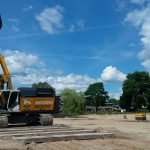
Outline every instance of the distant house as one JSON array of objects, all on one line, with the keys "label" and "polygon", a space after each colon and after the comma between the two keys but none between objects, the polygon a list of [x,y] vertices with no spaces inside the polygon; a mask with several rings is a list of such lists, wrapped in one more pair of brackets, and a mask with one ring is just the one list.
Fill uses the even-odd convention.
[{"label": "distant house", "polygon": [[[121,110],[119,106],[120,105],[113,105],[113,103],[106,103],[105,106],[99,106],[97,109],[98,113],[99,112],[112,111]],[[86,106],[86,111],[95,112],[96,111],[95,107],[91,106]]]},{"label": "distant house", "polygon": [[120,110],[122,109],[118,106],[120,105],[113,105],[113,110]]},{"label": "distant house", "polygon": [[96,111],[95,107],[91,106],[86,106],[86,111],[89,112],[95,112]]}]

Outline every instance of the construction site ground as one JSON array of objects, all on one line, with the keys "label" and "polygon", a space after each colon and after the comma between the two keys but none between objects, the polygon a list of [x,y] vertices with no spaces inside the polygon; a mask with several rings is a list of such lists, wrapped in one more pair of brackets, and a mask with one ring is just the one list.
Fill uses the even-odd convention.
[{"label": "construction site ground", "polygon": [[[54,124],[51,128],[44,126],[23,126],[25,125],[17,126],[9,126],[8,128],[0,129],[0,150],[85,150],[83,149],[90,150],[150,150],[150,114],[146,114],[147,120],[145,121],[136,121],[134,114],[127,114],[125,119],[123,114],[113,115],[97,115],[87,115],[76,117],[54,118]],[[56,132],[70,132],[70,135],[73,135],[77,130],[81,135],[87,134],[93,131],[97,133],[113,133],[115,136],[99,136],[93,139],[89,139],[83,140],[77,138],[79,137],[73,138],[69,137],[69,139],[57,141],[56,139],[50,140],[51,131]],[[41,135],[41,142],[31,141],[30,138],[36,136],[37,138]],[[24,135],[28,135],[25,140],[21,140]],[[45,133],[43,137],[42,135],[43,131]]]}]

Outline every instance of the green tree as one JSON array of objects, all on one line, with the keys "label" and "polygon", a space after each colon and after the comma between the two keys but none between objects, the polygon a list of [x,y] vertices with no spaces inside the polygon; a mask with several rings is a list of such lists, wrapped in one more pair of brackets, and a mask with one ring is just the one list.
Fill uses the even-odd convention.
[{"label": "green tree", "polygon": [[123,93],[121,97],[120,98],[119,104],[121,108],[128,110],[132,107],[136,110],[142,108],[142,106],[150,106],[150,80],[149,73],[144,71],[143,72],[135,71],[135,72],[131,74],[131,73],[127,75],[127,77],[123,84],[122,90],[123,88]]},{"label": "green tree", "polygon": [[52,88],[55,92],[55,90],[51,85],[46,82],[40,82],[38,83],[33,83],[31,87],[34,88]]},{"label": "green tree", "polygon": [[51,88],[51,85],[46,82],[40,82],[38,83],[33,83],[32,86],[34,88]]},{"label": "green tree", "polygon": [[60,96],[63,103],[63,112],[67,114],[72,113],[84,114],[82,113],[85,112],[85,102],[84,93],[82,92],[75,92],[77,91],[70,89],[66,88],[60,92]]},{"label": "green tree", "polygon": [[119,105],[119,100],[113,99],[115,98],[110,98],[108,101],[108,103],[113,103],[113,105]]},{"label": "green tree", "polygon": [[97,82],[99,83],[90,84],[86,91],[85,90],[86,101],[86,105],[95,107],[96,108],[96,112],[97,112],[97,108],[101,105],[101,106],[105,106],[105,104],[109,98],[108,94],[109,93],[105,91],[103,85],[103,83],[101,82]]}]

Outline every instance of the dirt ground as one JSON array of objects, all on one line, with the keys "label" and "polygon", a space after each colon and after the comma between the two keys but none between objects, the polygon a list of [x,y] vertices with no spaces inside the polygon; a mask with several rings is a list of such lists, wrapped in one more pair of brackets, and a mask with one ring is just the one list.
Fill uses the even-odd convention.
[{"label": "dirt ground", "polygon": [[34,143],[28,144],[26,145],[19,141],[12,140],[8,140],[0,139],[0,150],[85,150],[83,149],[90,150],[150,150],[150,114],[146,114],[147,120],[146,122],[136,122],[135,119],[134,114],[129,114],[131,115],[126,115],[128,119],[124,119],[123,115],[92,115],[82,116],[79,118],[54,118],[54,126],[55,124],[64,125],[68,125],[71,127],[83,128],[88,129],[93,129],[97,131],[97,132],[114,133],[116,137],[102,139],[88,140],[71,141],[49,142],[38,144]]}]

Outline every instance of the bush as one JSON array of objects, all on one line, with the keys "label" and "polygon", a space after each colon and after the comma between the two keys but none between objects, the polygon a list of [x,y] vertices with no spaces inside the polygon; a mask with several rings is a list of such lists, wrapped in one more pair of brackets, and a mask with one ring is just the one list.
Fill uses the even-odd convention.
[{"label": "bush", "polygon": [[144,108],[140,109],[135,113],[148,113],[150,111],[148,109]]}]

